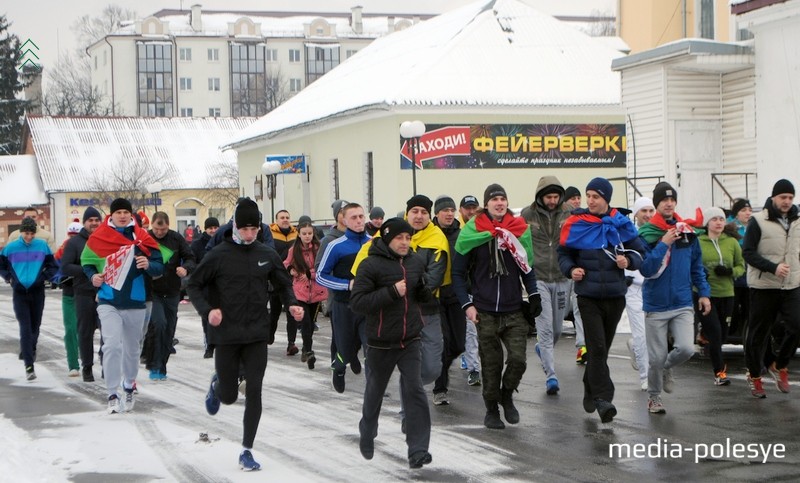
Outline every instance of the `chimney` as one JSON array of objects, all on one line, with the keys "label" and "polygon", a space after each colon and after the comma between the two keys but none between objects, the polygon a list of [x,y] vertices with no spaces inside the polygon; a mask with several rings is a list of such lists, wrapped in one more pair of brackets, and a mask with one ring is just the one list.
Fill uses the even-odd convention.
[{"label": "chimney", "polygon": [[25,100],[33,101],[30,107],[27,111],[28,114],[41,114],[42,88],[42,74],[43,68],[38,66],[38,68],[26,65],[22,70],[22,77],[26,84],[23,88],[23,96]]},{"label": "chimney", "polygon": [[388,19],[388,33],[393,33],[395,29],[394,22],[395,24],[395,17],[393,16],[389,16]]},{"label": "chimney", "polygon": [[193,30],[197,32],[202,31],[202,22],[201,13],[202,5],[196,4],[191,6],[191,26]]},{"label": "chimney", "polygon": [[363,6],[355,6],[351,8],[351,26],[356,34],[363,34],[362,12]]}]

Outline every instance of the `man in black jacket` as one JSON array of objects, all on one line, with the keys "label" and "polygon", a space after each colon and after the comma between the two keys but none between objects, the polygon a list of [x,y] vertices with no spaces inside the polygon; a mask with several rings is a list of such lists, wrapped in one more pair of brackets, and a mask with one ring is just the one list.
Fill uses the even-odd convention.
[{"label": "man in black jacket", "polygon": [[101,215],[98,210],[93,207],[88,207],[83,214],[83,227],[78,235],[71,238],[65,246],[61,261],[61,270],[64,275],[72,278],[72,285],[78,329],[78,341],[82,370],[83,382],[94,382],[93,369],[93,344],[94,334],[100,325],[97,313],[96,289],[84,273],[80,258],[89,236],[97,229],[101,222]]},{"label": "man in black jacket", "polygon": [[182,279],[188,276],[195,269],[195,257],[183,236],[169,228],[169,218],[167,213],[159,211],[152,216],[150,234],[159,245],[162,252],[165,268],[163,276],[152,281],[152,291],[153,304],[145,346],[152,350],[144,350],[147,359],[146,366],[150,371],[150,380],[162,381],[167,379],[167,365],[172,347],[177,324]]},{"label": "man in black jacket", "polygon": [[[200,263],[206,253],[206,247],[220,227],[218,219],[214,217],[208,217],[204,223],[204,231],[200,236],[195,238],[191,245],[191,249],[195,257],[196,264]],[[213,357],[214,346],[208,343],[207,335],[208,327],[208,322],[207,317],[201,317],[202,326],[204,335],[204,343],[205,351],[203,357],[207,359]]]},{"label": "man in black jacket", "polygon": [[383,398],[388,382],[395,367],[400,369],[407,422],[407,439],[409,464],[411,468],[420,468],[433,460],[428,450],[430,438],[430,415],[421,375],[420,335],[423,323],[418,303],[433,299],[424,282],[425,264],[409,249],[414,228],[402,219],[394,218],[383,223],[380,230],[381,236],[373,240],[366,259],[361,263],[354,281],[350,303],[353,310],[366,316],[367,341],[370,348],[366,387],[360,425],[360,451],[365,459],[372,459],[374,452],[374,440],[377,435],[378,421]]},{"label": "man in black jacket", "polygon": [[269,331],[269,286],[280,293],[288,311],[297,320],[303,320],[303,309],[298,305],[293,292],[291,278],[283,266],[283,262],[273,248],[256,241],[260,225],[260,214],[256,203],[251,200],[242,200],[236,207],[232,226],[224,232],[223,242],[206,255],[191,277],[187,288],[197,312],[209,320],[208,341],[215,345],[215,370],[206,399],[206,411],[212,415],[217,414],[221,403],[229,405],[237,401],[240,364],[244,369],[244,374],[247,381],[243,433],[243,450],[239,457],[239,468],[248,471],[257,470],[261,467],[253,458],[251,451],[262,412],[261,389],[266,368]]}]

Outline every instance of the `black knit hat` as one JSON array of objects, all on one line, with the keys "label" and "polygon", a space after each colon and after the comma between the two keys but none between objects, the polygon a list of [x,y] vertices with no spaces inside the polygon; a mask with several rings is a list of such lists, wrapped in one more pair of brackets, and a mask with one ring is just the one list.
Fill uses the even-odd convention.
[{"label": "black knit hat", "polygon": [[414,231],[413,227],[406,221],[400,218],[391,218],[384,221],[380,228],[380,236],[388,246],[391,240],[401,233],[407,233],[413,237]]},{"label": "black knit hat", "polygon": [[600,195],[606,202],[606,203],[610,203],[613,193],[613,187],[609,181],[605,178],[599,177],[595,177],[587,184],[586,191],[594,191]]},{"label": "black knit hat", "polygon": [[407,201],[406,213],[415,207],[422,207],[430,214],[433,206],[433,202],[425,195],[418,194],[414,196]]},{"label": "black knit hat", "polygon": [[500,184],[493,183],[486,188],[484,192],[484,206],[486,206],[489,200],[497,196],[502,196],[508,198],[505,190]]},{"label": "black knit hat", "polygon": [[255,201],[248,199],[242,201],[236,206],[234,218],[237,228],[250,227],[260,227],[261,216],[257,205]]},{"label": "black knit hat", "polygon": [[581,193],[579,189],[573,186],[570,186],[566,188],[565,193],[565,200],[568,200],[576,196],[581,196]]},{"label": "black knit hat", "polygon": [[220,224],[217,218],[213,217],[208,217],[204,222],[204,229],[212,228],[213,227],[219,228]]},{"label": "black knit hat", "polygon": [[119,210],[126,210],[133,213],[132,205],[130,201],[124,198],[118,198],[113,200],[110,206],[110,213],[114,213]]},{"label": "black knit hat", "polygon": [[752,208],[749,200],[743,198],[739,198],[734,201],[732,207],[731,212],[734,217],[743,209],[748,207]]},{"label": "black knit hat", "polygon": [[437,197],[434,204],[434,214],[438,214],[442,209],[451,208],[455,210],[456,207],[455,202],[450,196],[444,195],[440,195],[442,196]]},{"label": "black knit hat", "polygon": [[84,223],[89,219],[95,217],[101,220],[102,220],[102,217],[99,211],[95,208],[91,206],[85,210],[85,211],[83,215],[82,222]]},{"label": "black knit hat", "polygon": [[27,217],[22,220],[19,230],[21,234],[23,232],[27,232],[36,233],[37,231],[37,227],[36,222],[32,217]]},{"label": "black knit hat", "polygon": [[478,201],[476,197],[472,195],[466,195],[461,199],[459,207],[472,206],[476,207],[480,206]]},{"label": "black knit hat", "polygon": [[771,196],[775,196],[783,194],[790,194],[795,195],[795,189],[792,183],[788,180],[784,179],[779,179],[773,187],[772,194]]},{"label": "black knit hat", "polygon": [[655,187],[653,193],[652,200],[656,209],[662,200],[668,197],[673,198],[677,203],[677,193],[673,187],[669,183],[665,182],[659,182]]}]

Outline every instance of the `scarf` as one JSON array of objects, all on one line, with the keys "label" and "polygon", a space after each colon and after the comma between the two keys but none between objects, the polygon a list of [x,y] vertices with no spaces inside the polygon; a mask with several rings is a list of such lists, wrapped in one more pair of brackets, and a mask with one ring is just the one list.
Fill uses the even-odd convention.
[{"label": "scarf", "polygon": [[490,242],[490,249],[493,255],[490,262],[490,273],[494,275],[507,275],[508,271],[502,257],[502,251],[509,252],[520,269],[526,274],[530,272],[533,261],[533,250],[530,230],[528,225],[522,218],[514,216],[508,211],[501,220],[495,220],[484,212],[474,217],[464,226],[456,242],[455,249],[460,254],[465,255],[473,249]]},{"label": "scarf", "polygon": [[132,261],[133,248],[139,248],[145,256],[150,256],[152,249],[159,250],[159,245],[147,232],[131,221],[134,239],[128,239],[113,226],[109,216],[88,239],[81,256],[81,265],[94,265],[99,273],[106,273],[107,263],[112,263],[110,274],[105,282],[119,291],[123,284]]},{"label": "scarf", "polygon": [[676,212],[673,216],[673,220],[668,221],[658,212],[653,216],[649,222],[642,226],[639,230],[639,235],[649,244],[656,242],[670,229],[674,227],[681,233],[688,234],[701,233],[704,231],[698,229],[704,226],[703,221],[702,210],[697,207],[695,219],[682,219]]}]

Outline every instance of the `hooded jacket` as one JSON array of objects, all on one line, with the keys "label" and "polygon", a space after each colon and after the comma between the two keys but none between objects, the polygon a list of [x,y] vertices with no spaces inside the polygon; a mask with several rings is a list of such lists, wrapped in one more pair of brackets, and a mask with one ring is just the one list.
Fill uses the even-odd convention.
[{"label": "hooded jacket", "polygon": [[269,225],[271,235],[274,241],[274,246],[280,257],[284,259],[293,243],[297,237],[298,233],[295,227],[290,225],[288,233],[284,233],[276,223]]},{"label": "hooded jacket", "polygon": [[[700,235],[698,239],[701,248],[703,264],[706,271],[712,297],[734,297],[734,280],[744,274],[745,266],[741,248],[737,240],[723,232],[717,240],[713,240],[706,234]],[[733,269],[733,274],[729,276],[720,276],[715,273],[714,268],[720,265]]]},{"label": "hooded jacket", "polygon": [[294,250],[298,249],[302,250],[302,254],[305,262],[309,269],[310,274],[300,273],[296,273],[293,277],[293,289],[296,297],[299,301],[310,304],[322,301],[327,299],[328,293],[327,289],[316,282],[316,272],[313,266],[316,253],[311,244],[304,247],[298,238],[295,243],[289,248],[288,253],[284,261],[284,266],[288,271],[294,258]]},{"label": "hooded jacket", "polygon": [[283,262],[273,248],[257,241],[247,245],[234,243],[231,234],[232,228],[227,228],[223,235],[223,242],[207,253],[190,278],[187,289],[193,304],[200,315],[206,318],[211,310],[217,308],[222,312],[222,323],[216,327],[208,325],[208,344],[246,344],[268,340],[270,334],[269,311],[267,307],[270,297],[269,288],[270,284],[280,296],[286,310],[297,303],[292,288],[291,278],[283,266]]},{"label": "hooded jacket", "polygon": [[[366,315],[366,329],[368,345],[372,348],[382,349],[403,348],[411,341],[419,338],[423,325],[422,313],[419,304],[433,298],[424,281],[425,267],[423,262],[417,254],[410,250],[407,256],[402,257],[391,251],[379,236],[370,244],[368,255],[359,266],[353,287],[350,304],[352,311]],[[406,280],[406,293],[402,296],[396,291],[395,284],[401,280]]]},{"label": "hooded jacket", "polygon": [[[559,257],[557,251],[559,244],[560,231],[570,214],[570,210],[564,204],[565,191],[559,180],[554,176],[543,176],[539,181],[534,202],[522,210],[521,215],[530,226],[534,253],[534,268],[537,280],[549,283],[553,283],[566,280],[559,267]],[[558,204],[554,211],[549,211],[543,201],[543,194],[549,189],[556,189],[560,197]]]}]

